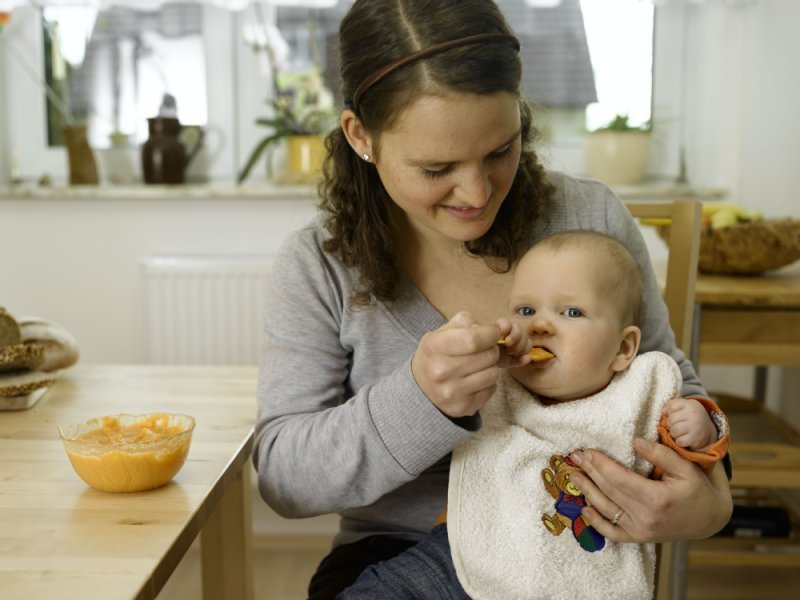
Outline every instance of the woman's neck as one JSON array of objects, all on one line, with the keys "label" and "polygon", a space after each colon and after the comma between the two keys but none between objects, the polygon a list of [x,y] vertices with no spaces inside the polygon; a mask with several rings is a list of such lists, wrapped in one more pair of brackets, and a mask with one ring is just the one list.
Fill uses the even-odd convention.
[{"label": "woman's neck", "polygon": [[507,314],[507,299],[510,293],[512,273],[495,273],[482,258],[471,255],[464,249],[463,243],[450,240],[433,240],[412,236],[411,240],[400,242],[400,267],[434,307],[447,319],[461,311],[469,311],[478,323],[491,323],[499,317]]}]

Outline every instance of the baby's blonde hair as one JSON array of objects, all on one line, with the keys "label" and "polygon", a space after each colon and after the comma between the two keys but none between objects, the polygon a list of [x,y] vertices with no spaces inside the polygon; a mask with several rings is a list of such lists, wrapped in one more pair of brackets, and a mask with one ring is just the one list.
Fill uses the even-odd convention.
[{"label": "baby's blonde hair", "polygon": [[641,269],[632,254],[624,244],[607,234],[589,230],[567,230],[550,235],[536,244],[532,249],[547,248],[557,251],[563,248],[575,248],[592,252],[593,256],[605,256],[613,268],[601,278],[601,296],[618,307],[622,328],[632,324],[641,328],[641,319],[643,296],[643,281]]}]

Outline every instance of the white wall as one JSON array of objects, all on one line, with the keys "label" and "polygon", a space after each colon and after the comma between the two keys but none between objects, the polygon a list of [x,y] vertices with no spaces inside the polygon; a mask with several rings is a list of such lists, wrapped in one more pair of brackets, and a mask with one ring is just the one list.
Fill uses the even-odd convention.
[{"label": "white wall", "polygon": [[798,145],[800,134],[800,4],[794,0],[758,0],[738,8],[727,8],[715,1],[688,11],[689,76],[688,80],[690,176],[695,184],[724,185],[731,189],[733,199],[747,207],[761,210],[769,216],[800,215],[800,199],[797,194],[796,173],[800,152]]},{"label": "white wall", "polygon": [[144,362],[139,271],[139,258],[148,255],[201,255],[274,254],[288,231],[301,226],[313,213],[314,200],[307,196],[291,196],[267,199],[207,198],[143,197],[82,199],[53,197],[48,198],[0,199],[0,301],[12,314],[40,316],[63,325],[77,337],[82,350],[82,361],[110,363]]},{"label": "white wall", "polygon": [[[722,186],[730,189],[730,199],[750,209],[760,210],[768,217],[800,217],[800,200],[796,178],[800,155],[800,3],[795,0],[755,0],[734,8],[723,2],[709,2],[704,5],[687,5],[685,15],[687,27],[687,153],[690,182],[695,185]],[[799,394],[800,369],[770,368],[768,383],[768,402],[800,427]],[[752,388],[752,369],[706,365],[699,368],[706,387],[722,391],[749,395]]]},{"label": "white wall", "polygon": [[[7,143],[6,145],[7,131],[6,122],[7,118],[5,113],[7,103],[3,100],[0,104],[0,182],[5,182],[9,180],[9,158],[7,154]],[[2,46],[0,46],[0,99],[4,99],[7,90],[5,63],[3,56]]]}]

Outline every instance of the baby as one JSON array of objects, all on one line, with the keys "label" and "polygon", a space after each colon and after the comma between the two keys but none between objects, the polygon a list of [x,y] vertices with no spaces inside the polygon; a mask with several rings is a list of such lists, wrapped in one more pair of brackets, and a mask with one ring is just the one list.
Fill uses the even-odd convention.
[{"label": "baby", "polygon": [[[502,378],[494,396],[481,411],[483,428],[454,451],[450,469],[447,522],[436,526],[429,537],[398,557],[370,568],[340,598],[392,597],[401,598],[429,597],[433,588],[437,598],[638,598],[652,597],[655,559],[653,544],[609,544],[580,513],[587,501],[568,476],[579,468],[568,459],[573,450],[589,446],[599,448],[625,466],[647,475],[653,468],[632,450],[635,437],[660,440],[708,470],[727,453],[727,421],[710,399],[680,399],[681,377],[676,363],[665,353],[649,352],[639,355],[642,284],[638,265],[624,245],[606,235],[588,231],[570,231],[548,237],[530,249],[517,266],[510,301],[511,317],[496,322],[505,345],[500,365],[509,367],[509,377]],[[621,512],[605,516],[614,523],[627,517]]]}]

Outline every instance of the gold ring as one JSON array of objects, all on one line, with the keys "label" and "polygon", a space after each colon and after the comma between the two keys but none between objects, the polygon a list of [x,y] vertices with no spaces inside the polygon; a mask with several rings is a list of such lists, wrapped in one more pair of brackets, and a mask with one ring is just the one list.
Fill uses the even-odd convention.
[{"label": "gold ring", "polygon": [[611,519],[610,521],[612,525],[617,526],[619,519],[624,515],[624,511],[621,507],[614,515]]}]

